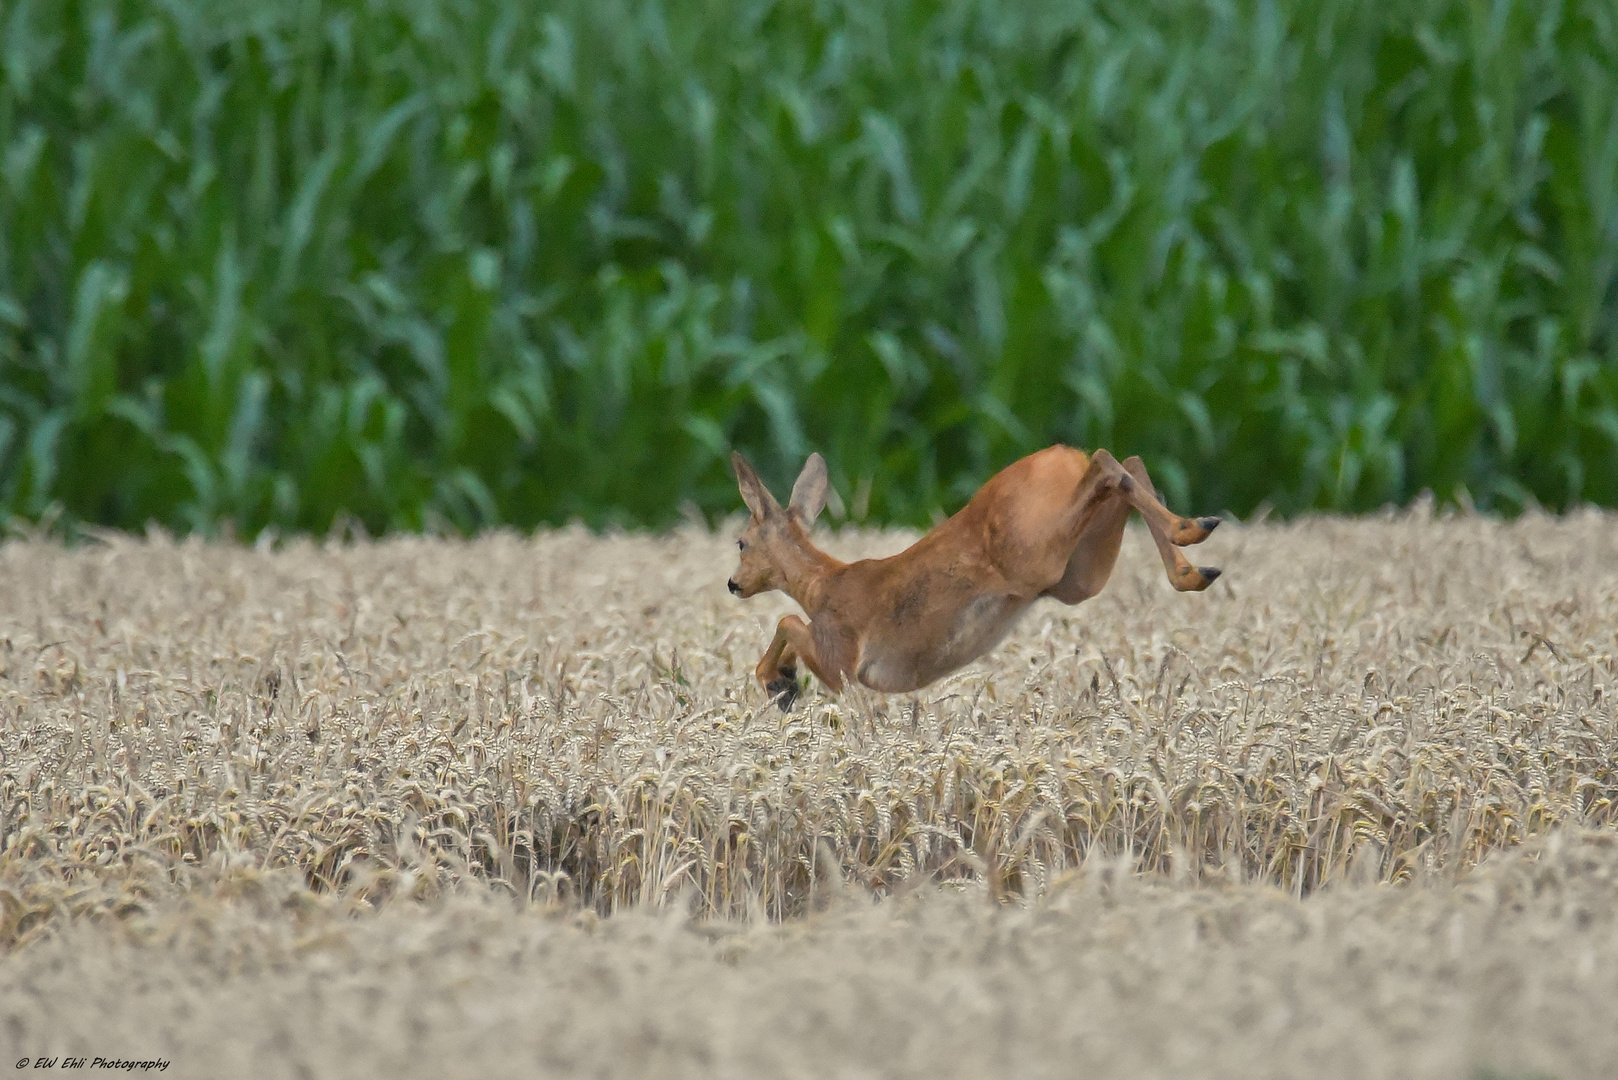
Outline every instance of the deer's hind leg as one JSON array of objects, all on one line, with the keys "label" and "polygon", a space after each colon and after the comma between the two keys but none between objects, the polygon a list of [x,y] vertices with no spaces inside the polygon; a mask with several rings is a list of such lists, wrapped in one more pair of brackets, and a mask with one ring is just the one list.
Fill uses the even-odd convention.
[{"label": "deer's hind leg", "polygon": [[[1108,487],[1079,533],[1062,578],[1044,594],[1073,605],[1098,594],[1108,581],[1116,563],[1130,510],[1140,509],[1174,587],[1180,591],[1202,591],[1221,575],[1217,568],[1192,566],[1179,550],[1180,546],[1200,542],[1219,525],[1219,518],[1184,519],[1170,513],[1156,497],[1155,489],[1140,457],[1132,457],[1116,465],[1135,482]],[[1096,452],[1104,470],[1112,467],[1111,456],[1104,451]]]},{"label": "deer's hind leg", "polygon": [[1082,530],[1068,560],[1063,578],[1043,594],[1069,604],[1077,604],[1098,594],[1108,581],[1118,558],[1126,522],[1132,509],[1130,502],[1122,493],[1116,493],[1102,504]]},{"label": "deer's hind leg", "polygon": [[1121,466],[1140,483],[1129,493],[1131,502],[1154,532],[1154,538],[1159,535],[1168,543],[1175,546],[1188,546],[1202,542],[1218,527],[1221,519],[1215,516],[1206,516],[1198,518],[1184,518],[1169,511],[1159,498],[1142,461],[1138,456],[1131,456]]},{"label": "deer's hind leg", "polygon": [[1222,573],[1218,568],[1193,566],[1180,550],[1180,546],[1202,542],[1218,526],[1220,519],[1216,517],[1189,519],[1173,514],[1156,497],[1155,489],[1140,457],[1131,457],[1121,465],[1137,482],[1123,493],[1129,504],[1140,511],[1167,570],[1170,582],[1177,591],[1202,591],[1209,587]]}]

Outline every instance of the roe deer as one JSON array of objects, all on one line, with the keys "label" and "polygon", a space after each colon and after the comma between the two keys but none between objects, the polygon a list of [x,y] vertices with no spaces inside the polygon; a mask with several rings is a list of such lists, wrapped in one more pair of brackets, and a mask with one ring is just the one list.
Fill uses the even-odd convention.
[{"label": "roe deer", "polygon": [[898,693],[916,690],[980,657],[999,643],[1026,609],[1042,595],[1074,605],[1099,593],[1114,567],[1130,509],[1140,510],[1177,591],[1202,591],[1220,575],[1219,569],[1191,566],[1178,547],[1203,542],[1219,523],[1218,517],[1181,518],[1163,507],[1139,457],[1120,463],[1104,448],[1090,455],[1059,444],[1027,456],[994,475],[963,508],[895,557],[843,563],[817,549],[809,535],[829,490],[826,464],[818,452],[809,457],[783,510],[742,455],[734,452],[732,462],[751,520],[739,539],[740,567],[727,583],[731,593],[744,598],[773,589],[785,590],[809,616],[784,616],[754,674],[785,712],[798,697],[797,662],[800,658],[821,682],[837,693],[849,677],[876,691]]}]

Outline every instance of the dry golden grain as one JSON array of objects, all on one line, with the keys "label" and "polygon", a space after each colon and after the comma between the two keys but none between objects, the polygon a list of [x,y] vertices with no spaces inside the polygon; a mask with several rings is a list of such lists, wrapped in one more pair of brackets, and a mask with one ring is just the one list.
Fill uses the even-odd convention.
[{"label": "dry golden grain", "polygon": [[[990,658],[912,697],[808,693],[790,716],[774,710],[749,674],[786,599],[734,600],[723,587],[734,557],[730,533],[595,537],[577,529],[464,541],[410,538],[349,545],[296,540],[276,550],[113,536],[76,548],[17,541],[0,548],[0,948],[28,937],[62,913],[131,913],[244,868],[295,870],[310,888],[362,902],[432,894],[471,878],[526,897],[611,910],[688,899],[709,916],[805,912],[826,882],[844,880],[881,894],[905,881],[979,879],[998,897],[1038,897],[1089,857],[1125,855],[1136,869],[1191,883],[1207,878],[1270,882],[1301,896],[1329,884],[1453,872],[1560,824],[1609,829],[1618,817],[1618,731],[1608,690],[1618,649],[1618,519],[1591,511],[1561,519],[1403,516],[1224,528],[1207,545],[1226,576],[1204,595],[1172,593],[1143,535],[1131,532],[1119,570],[1103,595],[1078,608],[1042,603]],[[896,550],[904,534],[851,532],[824,541],[841,556]]]}]

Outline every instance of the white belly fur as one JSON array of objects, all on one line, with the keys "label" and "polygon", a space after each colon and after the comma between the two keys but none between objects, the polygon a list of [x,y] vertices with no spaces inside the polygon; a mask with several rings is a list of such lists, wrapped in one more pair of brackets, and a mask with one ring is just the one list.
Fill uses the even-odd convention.
[{"label": "white belly fur", "polygon": [[1010,631],[1029,605],[1029,601],[1006,595],[987,595],[975,599],[958,613],[941,648],[924,655],[896,647],[892,643],[866,642],[857,670],[860,681],[873,689],[891,693],[907,692],[925,685],[973,661],[995,647]]},{"label": "white belly fur", "polygon": [[944,671],[953,670],[976,659],[995,647],[1006,636],[1029,605],[1026,601],[1003,595],[982,596],[969,604],[957,615],[941,660],[949,666]]}]

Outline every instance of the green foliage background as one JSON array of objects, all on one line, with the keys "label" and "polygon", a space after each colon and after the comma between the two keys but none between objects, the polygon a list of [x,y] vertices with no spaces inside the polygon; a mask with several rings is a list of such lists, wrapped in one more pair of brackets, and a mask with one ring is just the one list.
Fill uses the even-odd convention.
[{"label": "green foliage background", "polygon": [[1609,0],[1204,0],[123,0],[0,0],[0,514],[193,529],[324,529],[345,512],[374,530],[543,522],[663,524],[690,502],[710,513],[738,507],[725,453],[735,443],[783,486],[809,449],[823,449],[851,516],[917,522],[958,505],[997,467],[1054,439],[1143,455],[1172,505],[1190,511],[1374,507],[1427,489],[1498,508],[1618,501],[1618,7]]}]

